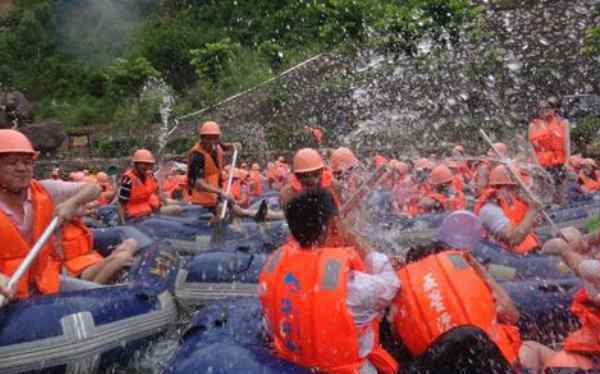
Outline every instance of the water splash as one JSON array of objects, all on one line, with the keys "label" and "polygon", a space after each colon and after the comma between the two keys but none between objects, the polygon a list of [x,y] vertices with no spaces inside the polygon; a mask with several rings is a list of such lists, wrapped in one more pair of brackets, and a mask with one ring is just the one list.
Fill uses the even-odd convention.
[{"label": "water splash", "polygon": [[158,136],[158,149],[157,154],[160,155],[166,147],[171,130],[170,122],[174,123],[173,127],[177,126],[177,120],[175,117],[171,122],[171,116],[175,102],[173,89],[161,78],[150,77],[143,86],[141,97],[154,101],[158,101],[159,107],[159,111],[161,118],[161,124]]}]

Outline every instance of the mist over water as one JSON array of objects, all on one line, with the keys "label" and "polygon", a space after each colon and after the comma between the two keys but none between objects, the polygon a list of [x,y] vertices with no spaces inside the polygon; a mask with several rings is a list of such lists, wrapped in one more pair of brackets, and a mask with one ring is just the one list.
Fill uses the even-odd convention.
[{"label": "mist over water", "polygon": [[113,59],[123,53],[134,32],[148,14],[159,4],[160,0],[62,0],[56,3],[57,11],[57,26],[59,37],[59,47],[68,54],[77,57],[80,61],[92,64],[102,65],[111,63]]}]

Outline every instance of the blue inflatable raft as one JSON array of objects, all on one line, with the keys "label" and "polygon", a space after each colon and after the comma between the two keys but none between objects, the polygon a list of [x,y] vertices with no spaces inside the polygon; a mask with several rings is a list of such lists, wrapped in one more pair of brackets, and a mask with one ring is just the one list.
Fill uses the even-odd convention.
[{"label": "blue inflatable raft", "polygon": [[0,373],[20,373],[38,371],[57,373],[94,373],[118,363],[127,363],[133,352],[158,337],[175,322],[178,314],[174,299],[168,287],[172,282],[177,261],[170,251],[161,249],[157,244],[152,244],[141,249],[135,265],[131,267],[124,284],[113,286],[86,285],[79,290],[52,295],[34,296],[25,300],[13,302],[4,307],[0,313]]}]

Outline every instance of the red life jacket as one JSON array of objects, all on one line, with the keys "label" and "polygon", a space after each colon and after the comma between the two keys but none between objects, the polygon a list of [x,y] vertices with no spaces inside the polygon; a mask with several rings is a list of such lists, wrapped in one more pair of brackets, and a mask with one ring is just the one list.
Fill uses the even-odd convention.
[{"label": "red life jacket", "polygon": [[547,167],[564,164],[566,160],[565,138],[568,124],[565,120],[554,114],[547,116],[547,120],[537,118],[532,121],[529,126],[529,139],[533,146],[540,165]]},{"label": "red life jacket", "polygon": [[103,257],[93,249],[93,238],[92,233],[82,221],[80,218],[75,218],[64,225],[62,231],[62,238],[61,242],[63,251],[63,264],[72,276],[78,277],[85,269],[102,261]]},{"label": "red life jacket", "polygon": [[578,318],[582,326],[580,329],[570,334],[565,340],[563,345],[563,349],[570,352],[575,352],[595,355],[600,354],[600,309],[596,307],[587,301],[587,294],[585,289],[581,289],[576,295],[571,306],[571,310]]},{"label": "red life jacket", "polygon": [[[519,199],[514,194],[512,197],[512,204],[507,201],[503,198],[499,197],[497,189],[489,188],[480,196],[475,206],[474,211],[478,216],[482,207],[489,201],[495,201],[499,205],[510,222],[514,227],[518,226],[524,218],[528,210],[528,205]],[[503,247],[517,254],[524,254],[533,250],[539,247],[539,241],[535,233],[531,232],[525,238],[522,242],[515,246],[510,246],[504,242],[499,242]]]},{"label": "red life jacket", "polygon": [[158,197],[158,184],[154,176],[150,173],[147,174],[143,183],[133,169],[129,169],[123,174],[130,178],[132,182],[130,197],[124,207],[124,212],[127,217],[141,217],[151,215],[154,209],[158,209],[160,206],[160,201]]},{"label": "red life jacket", "polygon": [[[204,175],[203,179],[205,183],[215,188],[220,188],[222,184],[222,174],[224,162],[224,157],[222,148],[218,145],[216,146],[217,160],[213,160],[213,159],[209,152],[202,147],[201,143],[197,143],[190,151],[188,154],[188,170],[191,170],[192,166],[191,164],[194,153],[202,154],[204,158]],[[201,205],[208,208],[216,206],[218,199],[217,194],[205,191],[199,191],[193,187],[191,196],[191,200],[193,204]]]},{"label": "red life jacket", "polygon": [[[374,350],[366,357],[383,373],[395,373],[398,368],[397,364],[389,354],[383,350],[378,340],[378,320],[363,327],[357,327],[346,305],[348,276],[350,270],[363,270],[364,265],[353,248],[347,247],[301,249],[296,241],[291,241],[272,255],[264,265],[259,278],[259,295],[268,324],[272,333],[277,354],[285,359],[305,367],[314,368],[327,373],[340,373],[357,374],[365,360],[359,357],[359,337],[371,330],[375,335]],[[321,314],[327,310],[327,315]]]},{"label": "red life jacket", "polygon": [[[37,240],[51,221],[54,205],[48,193],[39,182],[32,180],[30,186],[33,216],[33,224],[32,237],[30,242],[24,238],[8,216],[0,211],[0,236],[6,245],[0,253],[0,272],[9,277],[14,274],[18,267],[28,254],[32,246]],[[31,286],[35,286],[40,293],[44,294],[55,293],[59,291],[60,285],[59,277],[60,273],[60,261],[52,245],[53,240],[49,240],[40,253],[18,283],[16,289],[16,298],[25,298],[29,296]]]},{"label": "red life jacket", "polygon": [[398,271],[402,289],[395,298],[392,305],[393,327],[413,356],[417,357],[427,350],[438,337],[455,327],[469,325],[479,327],[494,341],[509,363],[515,363],[521,342],[518,330],[515,326],[502,324],[497,321],[496,304],[492,291],[488,284],[464,258],[463,252],[456,250],[448,250],[409,264]]}]

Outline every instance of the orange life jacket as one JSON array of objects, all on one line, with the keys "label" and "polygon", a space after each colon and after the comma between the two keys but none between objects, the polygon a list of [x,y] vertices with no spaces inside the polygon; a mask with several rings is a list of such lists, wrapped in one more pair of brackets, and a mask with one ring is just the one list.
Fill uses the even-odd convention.
[{"label": "orange life jacket", "polygon": [[428,183],[424,182],[419,184],[417,188],[417,192],[410,198],[407,205],[406,204],[406,209],[405,213],[411,217],[415,217],[421,214],[425,214],[425,210],[419,206],[419,202],[422,196],[427,196],[432,193],[432,188]]},{"label": "orange life jacket", "polygon": [[173,191],[179,187],[179,182],[177,176],[171,175],[170,174],[163,182],[161,187],[162,191],[170,197],[172,196]]},{"label": "orange life jacket", "polygon": [[455,327],[469,325],[479,327],[494,341],[510,364],[516,361],[521,341],[516,326],[502,324],[497,321],[496,305],[493,293],[487,283],[465,259],[462,252],[457,250],[448,250],[409,264],[398,271],[398,276],[403,287],[392,303],[393,327],[414,357],[421,355],[441,335]]},{"label": "orange life jacket", "polygon": [[580,329],[570,334],[565,340],[563,345],[563,349],[570,352],[575,352],[589,354],[600,354],[600,309],[590,304],[587,300],[587,294],[585,289],[581,289],[576,295],[571,306],[571,310],[578,318],[582,326]]},{"label": "orange life jacket", "polygon": [[532,144],[540,165],[546,167],[565,164],[566,158],[566,151],[565,147],[566,131],[568,125],[565,120],[556,115],[549,115],[547,120],[536,118],[530,123],[529,130],[529,139]]},{"label": "orange life jacket", "polygon": [[260,197],[262,194],[262,177],[260,171],[255,170],[251,170],[250,173],[251,184],[250,195],[254,197]]},{"label": "orange life jacket", "polygon": [[160,206],[160,201],[158,197],[158,184],[151,172],[146,175],[144,182],[138,176],[132,168],[123,173],[130,178],[132,182],[130,197],[124,207],[124,212],[127,217],[141,217],[151,215],[154,209],[158,209]]},{"label": "orange life jacket", "polygon": [[443,211],[454,211],[458,210],[465,209],[466,203],[465,196],[464,196],[462,180],[457,176],[453,177],[453,178],[449,193],[450,197],[433,191],[427,194],[426,196],[436,201],[442,207]]},{"label": "orange life jacket", "polygon": [[244,182],[243,183],[240,179],[236,179],[232,181],[230,192],[235,199],[237,204],[238,205],[243,208],[247,208],[249,205],[249,199],[247,187]]},{"label": "orange life jacket", "polygon": [[600,183],[595,179],[588,176],[586,174],[583,170],[579,174],[579,180],[580,180],[582,184],[582,188],[588,193],[596,192],[600,187]]},{"label": "orange life jacket", "polygon": [[74,218],[63,226],[62,233],[63,264],[72,276],[79,276],[85,269],[102,261],[103,257],[93,249],[93,238],[92,233],[82,221],[80,218]]},{"label": "orange life jacket", "polygon": [[[202,154],[204,158],[204,175],[203,179],[205,183],[215,188],[220,188],[222,185],[222,174],[224,162],[224,157],[222,148],[218,145],[216,146],[217,160],[213,160],[211,154],[202,147],[201,143],[197,143],[190,151],[188,155],[188,169],[191,170],[192,166],[191,164],[194,153]],[[193,204],[201,205],[208,208],[216,206],[218,199],[217,194],[205,191],[199,191],[195,188],[192,188],[191,200]]]},{"label": "orange life jacket", "polygon": [[371,330],[375,335],[374,350],[366,357],[383,373],[395,373],[399,367],[395,361],[381,346],[378,339],[378,321],[363,327],[357,327],[346,305],[348,276],[350,270],[363,270],[364,266],[355,250],[349,247],[301,249],[296,241],[291,241],[273,254],[265,264],[259,278],[259,295],[268,324],[272,333],[277,354],[285,359],[305,367],[315,368],[326,373],[341,373],[356,374],[365,361],[359,357],[359,337]]},{"label": "orange life jacket", "polygon": [[[27,241],[21,234],[10,218],[0,211],[0,236],[6,245],[0,252],[0,273],[10,277],[17,269],[29,252],[32,246],[37,240],[51,221],[54,205],[48,193],[39,182],[32,180],[30,187],[32,203],[33,221],[31,242]],[[30,293],[30,286],[34,286],[43,294],[55,293],[59,291],[60,261],[52,245],[52,240],[49,240],[28,270],[17,284],[16,293],[16,298],[27,298]]]},{"label": "orange life jacket", "polygon": [[[513,194],[511,204],[503,198],[499,197],[497,189],[489,188],[484,191],[476,203],[474,211],[478,216],[481,209],[488,201],[495,199],[514,228],[522,222],[528,210],[528,205],[519,199]],[[524,254],[533,250],[539,247],[540,243],[535,233],[531,232],[525,238],[522,242],[515,246],[509,246],[505,243],[499,242],[505,248],[517,254]]]}]

